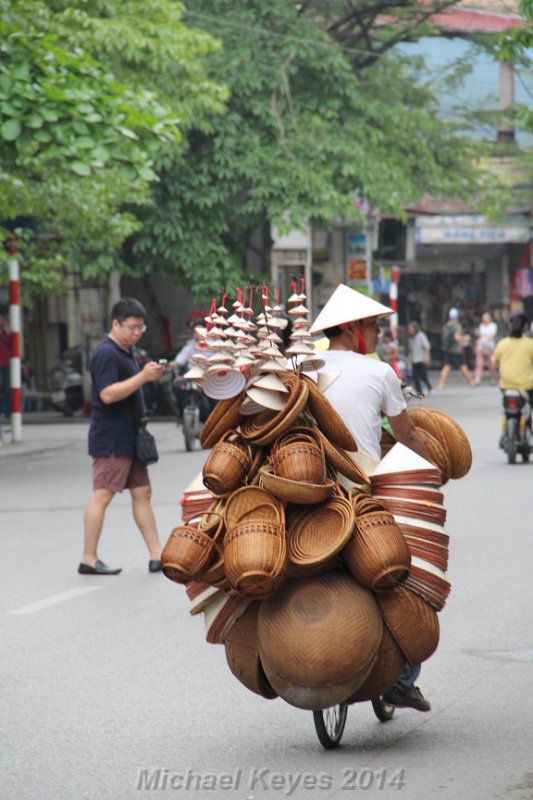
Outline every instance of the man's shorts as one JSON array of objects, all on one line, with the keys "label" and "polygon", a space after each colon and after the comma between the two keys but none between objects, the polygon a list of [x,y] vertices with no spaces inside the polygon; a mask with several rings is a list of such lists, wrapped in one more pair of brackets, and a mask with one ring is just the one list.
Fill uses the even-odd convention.
[{"label": "man's shorts", "polygon": [[150,481],[146,465],[138,461],[133,457],[123,457],[112,455],[108,457],[93,457],[93,490],[103,489],[114,492],[121,492],[125,489],[130,489],[150,485]]},{"label": "man's shorts", "polygon": [[463,353],[458,353],[460,354],[455,353],[445,352],[443,359],[445,365],[449,365],[453,369],[459,369],[462,365],[466,364],[466,359]]}]

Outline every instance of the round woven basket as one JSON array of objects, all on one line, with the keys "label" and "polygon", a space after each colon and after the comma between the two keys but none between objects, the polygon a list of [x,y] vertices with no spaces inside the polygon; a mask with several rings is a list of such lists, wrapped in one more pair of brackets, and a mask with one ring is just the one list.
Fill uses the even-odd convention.
[{"label": "round woven basket", "polygon": [[326,500],[333,492],[335,488],[334,482],[329,479],[320,484],[310,483],[303,481],[297,481],[281,477],[273,474],[271,466],[261,467],[259,472],[261,484],[273,495],[283,501],[303,505],[320,503]]},{"label": "round woven basket", "polygon": [[[361,514],[362,499],[356,514],[353,535],[341,553],[349,570],[362,585],[376,591],[382,591],[401,582],[408,576],[411,560],[410,550],[393,516],[381,506],[381,510],[373,510]],[[375,502],[370,497],[366,507],[375,508]]]},{"label": "round woven basket", "polygon": [[265,673],[274,690],[287,702],[299,708],[314,709],[326,708],[344,700],[355,692],[368,675],[375,661],[382,635],[382,617],[372,594],[357,584],[350,575],[332,571],[318,576],[286,581],[277,593],[261,604],[258,620],[259,652]]},{"label": "round woven basket", "polygon": [[204,485],[216,495],[222,495],[228,493],[241,484],[244,478],[250,469],[252,462],[248,447],[240,440],[236,430],[228,430],[221,438],[219,442],[215,444],[204,465],[202,473]]},{"label": "round woven basket", "polygon": [[430,459],[438,468],[442,475],[442,486],[449,480],[451,471],[451,458],[445,441],[442,432],[439,438],[435,437],[432,433],[425,429],[415,426],[415,429],[424,443]]},{"label": "round woven basket", "polygon": [[287,538],[289,562],[297,566],[310,566],[329,561],[344,547],[352,534],[354,523],[354,514],[352,506],[345,498],[335,495],[329,500],[323,504],[306,511],[296,517],[287,532]]},{"label": "round woven basket", "polygon": [[446,441],[450,455],[451,465],[450,477],[453,479],[459,479],[468,473],[472,464],[472,450],[467,436],[462,428],[453,418],[441,411],[433,410],[434,414]]},{"label": "round woven basket", "polygon": [[259,517],[267,521],[283,524],[285,519],[283,507],[279,500],[268,491],[258,486],[244,486],[236,490],[227,498],[223,513],[224,522],[227,530],[231,530],[235,525],[242,521]]},{"label": "round woven basket", "polygon": [[277,698],[277,694],[269,684],[262,667],[259,655],[259,647],[257,631],[257,620],[259,608],[259,602],[253,601],[233,626],[226,637],[225,642],[226,659],[229,667],[234,676],[251,691],[265,698],[270,699]]},{"label": "round woven basket", "polygon": [[240,411],[240,407],[245,395],[244,391],[237,396],[233,398],[219,400],[216,404],[213,410],[204,424],[200,434],[200,440],[204,449],[208,449],[218,442],[224,433],[229,430],[237,428],[242,418]]},{"label": "round woven basket", "polygon": [[255,519],[238,523],[227,532],[224,538],[224,556],[226,577],[235,591],[244,596],[255,599],[262,599],[270,596],[281,584],[285,576],[284,572],[287,561],[287,552],[285,532],[283,525],[260,519]]},{"label": "round woven basket", "polygon": [[351,703],[375,699],[393,687],[401,674],[404,666],[404,656],[386,626],[384,624],[382,639],[379,647],[376,661],[370,673],[364,682],[347,701]]},{"label": "round woven basket", "polygon": [[308,406],[320,429],[328,439],[338,446],[350,452],[358,451],[357,445],[353,436],[343,420],[324,394],[313,380],[306,375],[302,375],[301,380],[306,384],[309,391]]},{"label": "round woven basket", "polygon": [[439,623],[436,611],[424,600],[416,594],[403,586],[399,586],[375,596],[382,611],[384,622],[410,665],[413,666],[426,660],[436,651],[439,641]]},{"label": "round woven basket", "polygon": [[287,398],[283,409],[278,412],[263,412],[247,418],[242,424],[241,429],[243,438],[258,446],[270,445],[283,433],[291,428],[295,423],[299,415],[303,410],[307,402],[309,392],[307,386],[293,373],[280,373],[280,378],[288,390]]},{"label": "round woven basket", "polygon": [[326,478],[326,467],[323,449],[315,444],[308,443],[301,441],[295,441],[278,448],[275,452],[270,453],[273,470],[276,475],[298,481],[304,481],[314,483],[323,483]]}]

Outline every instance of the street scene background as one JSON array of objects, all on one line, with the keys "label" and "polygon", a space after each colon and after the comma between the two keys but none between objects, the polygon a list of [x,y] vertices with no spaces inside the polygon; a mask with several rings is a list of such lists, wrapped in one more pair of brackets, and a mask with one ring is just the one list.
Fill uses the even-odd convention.
[{"label": "street scene background", "polygon": [[[452,415],[464,428],[473,446],[473,468],[465,478],[445,484],[446,528],[450,535],[450,596],[440,616],[441,638],[437,652],[423,665],[419,685],[433,705],[428,714],[398,709],[390,723],[378,723],[369,703],[351,705],[342,744],[337,751],[324,751],[316,738],[311,713],[253,695],[232,676],[222,647],[206,644],[202,616],[189,617],[186,591],[160,574],[149,574],[145,547],[132,521],[128,496],[117,496],[108,511],[101,543],[102,559],[124,570],[118,577],[79,576],[76,572],[82,546],[82,515],[90,490],[90,460],[86,455],[87,420],[63,421],[59,415],[27,415],[22,442],[0,448],[0,512],[2,580],[0,590],[0,632],[3,654],[0,670],[0,768],[2,797],[23,800],[125,800],[145,796],[270,800],[288,796],[303,800],[328,800],[355,796],[455,800],[526,800],[533,797],[533,763],[531,754],[533,619],[531,507],[533,464],[508,465],[497,445],[501,423],[500,392],[487,384],[472,390],[453,375],[445,390],[423,402]],[[160,462],[151,468],[154,507],[163,543],[180,519],[178,500],[205,460],[206,452],[185,453],[181,430],[168,420],[150,424],[159,444]],[[178,776],[201,776],[177,789]]]}]

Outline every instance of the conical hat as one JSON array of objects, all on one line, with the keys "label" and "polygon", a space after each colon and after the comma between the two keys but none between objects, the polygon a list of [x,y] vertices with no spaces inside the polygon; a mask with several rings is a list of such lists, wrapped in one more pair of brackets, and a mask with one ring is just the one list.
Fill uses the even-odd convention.
[{"label": "conical hat", "polygon": [[400,473],[404,471],[421,470],[434,470],[435,466],[402,444],[397,442],[373,470],[369,473],[370,477],[380,475],[395,473]]},{"label": "conical hat", "polygon": [[388,316],[394,313],[392,309],[352,289],[341,283],[335,290],[309,330],[313,334],[341,324],[370,317],[381,316]]}]

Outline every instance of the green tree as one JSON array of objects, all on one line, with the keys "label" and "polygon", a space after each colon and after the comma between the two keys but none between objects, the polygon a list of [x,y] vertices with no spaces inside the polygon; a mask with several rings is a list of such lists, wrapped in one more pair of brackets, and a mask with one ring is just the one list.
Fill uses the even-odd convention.
[{"label": "green tree", "polygon": [[[190,131],[187,151],[161,172],[161,181],[154,187],[155,205],[139,212],[144,224],[129,252],[130,261],[149,270],[163,269],[203,296],[213,288],[230,285],[241,265],[251,229],[263,223],[300,225],[306,218],[328,223],[333,216],[356,217],[356,198],[365,198],[377,211],[403,216],[403,205],[424,193],[465,196],[476,183],[473,145],[450,123],[438,119],[436,99],[420,61],[410,61],[393,52],[394,43],[426,31],[427,8],[414,3],[370,2],[363,6],[345,1],[288,3],[284,0],[250,0],[245,4],[231,0],[189,0],[186,19],[221,37],[224,47],[209,57],[209,72],[228,86],[231,92],[227,113],[219,118],[215,132]],[[355,17],[341,25],[341,15],[359,9],[358,25]],[[379,13],[390,14],[389,26],[376,26]]]},{"label": "green tree", "polygon": [[118,5],[110,0],[55,0],[0,0],[0,219],[34,216],[38,227],[37,243],[25,255],[25,281],[49,290],[62,287],[65,265],[87,275],[104,274],[116,266],[121,243],[142,225],[132,208],[152,203],[151,184],[158,179],[156,167],[177,157],[184,144],[184,134],[190,126],[207,132],[211,130],[210,118],[223,110],[226,91],[205,75],[205,56],[217,48],[216,40],[204,32],[190,30],[182,21],[182,6],[173,0],[129,0]]}]

